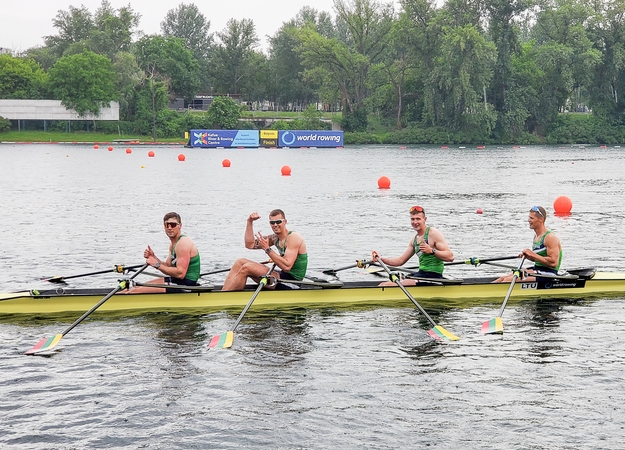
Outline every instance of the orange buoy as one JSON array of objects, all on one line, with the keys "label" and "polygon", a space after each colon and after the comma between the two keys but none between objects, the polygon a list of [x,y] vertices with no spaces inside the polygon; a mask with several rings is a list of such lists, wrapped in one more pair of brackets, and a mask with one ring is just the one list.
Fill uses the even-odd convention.
[{"label": "orange buoy", "polygon": [[126,151],[127,154],[131,154],[132,152],[133,151],[129,148],[127,148]]},{"label": "orange buoy", "polygon": [[408,147],[404,146],[400,146],[401,151],[402,150],[404,150]]},{"label": "orange buoy", "polygon": [[476,211],[476,214],[483,214],[483,210],[480,208],[479,207]]},{"label": "orange buoy", "polygon": [[378,179],[378,187],[381,189],[390,189],[391,182],[389,178],[385,176],[383,176]]},{"label": "orange buoy", "polygon": [[284,166],[282,166],[281,171],[282,176],[290,176],[291,174],[291,170],[290,166],[286,165]]},{"label": "orange buoy", "polygon": [[183,154],[179,154],[178,157],[178,161],[185,161],[186,159],[185,155]]},{"label": "orange buoy", "polygon": [[154,157],[155,155],[154,151],[150,150],[148,153],[149,158],[150,157]]},{"label": "orange buoy", "polygon": [[94,149],[97,149],[95,150],[99,149],[99,145],[97,144],[95,144],[94,147]]},{"label": "orange buoy", "polygon": [[108,151],[113,151],[113,147],[111,146],[109,146],[108,149]]},{"label": "orange buoy", "polygon": [[571,214],[572,205],[572,201],[566,196],[560,196],[555,199],[553,204],[555,215],[560,216],[565,216]]},{"label": "orange buoy", "polygon": [[225,167],[230,167],[231,165],[231,161],[228,159],[224,159],[222,162],[222,166]]}]

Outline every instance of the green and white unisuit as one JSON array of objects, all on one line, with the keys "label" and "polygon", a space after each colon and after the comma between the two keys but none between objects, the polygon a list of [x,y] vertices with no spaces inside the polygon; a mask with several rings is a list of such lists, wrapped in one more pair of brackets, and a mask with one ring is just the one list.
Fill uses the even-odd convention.
[{"label": "green and white unisuit", "polygon": [[[200,255],[198,251],[198,254],[190,258],[188,269],[186,274],[184,278],[191,281],[195,282],[199,279],[200,273]],[[185,235],[180,235],[172,249],[171,255],[171,264],[176,267],[176,253],[175,249],[177,244],[181,238],[185,237]],[[173,278],[172,278],[173,281],[178,280]]]},{"label": "green and white unisuit", "polygon": [[[548,229],[538,240],[534,240],[532,244],[532,251],[533,251],[540,256],[547,257],[547,249],[544,244],[545,237],[552,231]],[[535,263],[535,268],[539,270],[558,271],[560,267],[563,254],[562,250],[560,247],[558,262],[556,267],[550,267],[537,261]]]},{"label": "green and white unisuit", "polygon": [[[290,271],[286,272],[292,276],[297,280],[303,280],[306,274],[307,267],[308,261],[308,257],[307,253],[303,254],[298,254],[294,263]],[[284,256],[286,249],[286,237],[282,246],[279,240],[276,235],[276,241],[275,245],[279,252],[281,256]],[[287,236],[293,232],[289,231]]]},{"label": "green and white unisuit", "polygon": [[428,226],[426,230],[422,241],[418,243],[418,236],[416,234],[413,242],[414,252],[418,255],[419,259],[419,271],[437,273],[442,275],[444,269],[444,265],[443,261],[439,259],[434,255],[422,253],[419,248],[421,242],[428,242],[430,227]]}]

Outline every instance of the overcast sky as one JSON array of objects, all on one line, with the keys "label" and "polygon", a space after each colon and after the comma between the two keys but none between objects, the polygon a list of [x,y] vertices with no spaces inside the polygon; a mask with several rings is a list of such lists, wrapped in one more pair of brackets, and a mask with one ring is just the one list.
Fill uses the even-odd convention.
[{"label": "overcast sky", "polygon": [[[139,13],[141,16],[138,28],[146,34],[160,33],[160,24],[169,10],[177,8],[181,3],[196,5],[200,11],[211,23],[210,32],[221,31],[225,26],[227,21],[231,18],[241,19],[246,18],[253,20],[263,49],[267,48],[266,35],[273,35],[283,23],[294,17],[303,6],[309,5],[320,11],[330,12],[334,18],[333,0],[189,0],[185,1],[155,0],[108,0],[114,10],[130,4],[135,13]],[[0,47],[7,48],[19,52],[35,46],[43,46],[43,36],[59,34],[52,24],[59,10],[67,11],[70,5],[79,8],[82,4],[93,13],[100,7],[101,0],[64,1],[56,0],[26,0],[19,2],[12,0],[0,0]]]}]

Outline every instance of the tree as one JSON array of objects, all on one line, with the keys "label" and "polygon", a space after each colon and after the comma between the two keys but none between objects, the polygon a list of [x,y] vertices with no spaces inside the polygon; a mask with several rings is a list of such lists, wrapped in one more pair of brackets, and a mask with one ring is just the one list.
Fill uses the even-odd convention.
[{"label": "tree", "polygon": [[216,96],[213,100],[209,107],[207,114],[208,120],[212,127],[219,129],[237,129],[238,121],[241,115],[241,108],[232,98],[225,96]]},{"label": "tree", "polygon": [[27,58],[15,58],[7,53],[0,56],[0,98],[5,99],[32,99],[43,98],[43,90],[47,79],[47,75],[39,65],[31,59]]},{"label": "tree", "polygon": [[183,39],[171,37],[151,36],[145,36],[135,44],[135,53],[139,67],[145,72],[147,77],[154,77],[165,83],[169,89],[170,96],[181,95],[190,102],[198,91],[200,83],[199,78],[199,67],[191,51],[185,48]]},{"label": "tree", "polygon": [[216,47],[213,62],[213,66],[214,88],[215,92],[238,94],[240,90],[239,87],[243,78],[250,76],[256,70],[251,63],[252,54],[254,49],[258,44],[259,40],[256,33],[253,21],[249,19],[242,19],[239,21],[235,19],[230,19],[227,23],[225,29],[217,33],[220,42]]},{"label": "tree", "polygon": [[62,101],[63,105],[68,109],[74,109],[81,117],[90,112],[95,115],[99,114],[101,108],[110,106],[110,101],[118,99],[118,93],[115,87],[115,73],[111,60],[104,56],[87,51],[83,53],[60,58],[49,71],[49,85],[54,96]]},{"label": "tree", "polygon": [[210,23],[194,4],[185,5],[183,2],[175,9],[169,10],[160,25],[163,36],[167,37],[169,36],[184,39],[187,48],[192,51],[196,59],[203,60],[208,57],[212,41],[212,34],[209,32],[210,28]]},{"label": "tree", "polygon": [[306,75],[330,82],[340,90],[342,99],[345,129],[349,131],[360,131],[366,127],[366,111],[365,100],[368,95],[368,83],[371,67],[382,60],[386,48],[393,17],[393,11],[391,5],[383,5],[371,0],[353,0],[349,4],[341,0],[335,0],[334,6],[337,13],[337,37],[327,37],[321,34],[313,27],[309,25],[302,28],[297,34],[300,45],[298,49],[306,69]]}]

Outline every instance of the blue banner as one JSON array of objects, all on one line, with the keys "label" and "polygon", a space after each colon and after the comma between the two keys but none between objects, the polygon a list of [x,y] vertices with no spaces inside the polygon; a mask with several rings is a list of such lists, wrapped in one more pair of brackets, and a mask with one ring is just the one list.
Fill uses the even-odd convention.
[{"label": "blue banner", "polygon": [[281,130],[279,133],[279,139],[278,143],[280,147],[343,147],[343,131],[307,130]]},{"label": "blue banner", "polygon": [[192,147],[212,148],[221,147],[250,147],[255,148],[259,147],[259,130],[190,130],[191,134],[189,144]]}]

